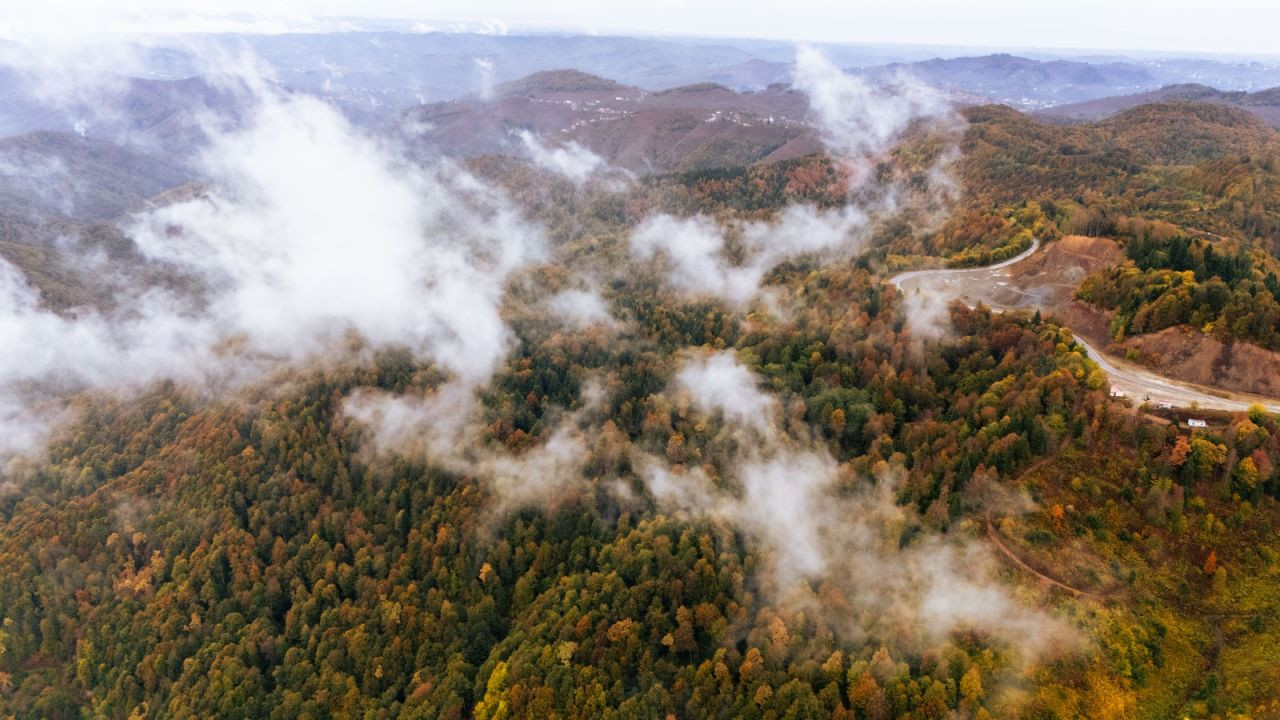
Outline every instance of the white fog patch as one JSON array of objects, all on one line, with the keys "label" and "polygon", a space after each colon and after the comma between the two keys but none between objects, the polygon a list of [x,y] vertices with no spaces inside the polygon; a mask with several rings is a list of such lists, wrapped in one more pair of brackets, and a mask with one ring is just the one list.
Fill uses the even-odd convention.
[{"label": "white fog patch", "polygon": [[615,326],[617,321],[612,317],[604,300],[595,289],[572,289],[559,292],[550,298],[548,305],[553,314],[568,326],[577,329],[595,326]]},{"label": "white fog patch", "polygon": [[709,217],[677,218],[664,214],[649,218],[632,233],[630,240],[632,254],[644,261],[662,256],[668,266],[667,281],[688,294],[713,296],[740,307],[761,296],[763,281],[767,273],[787,261],[811,254],[825,261],[853,255],[865,245],[867,218],[859,209],[850,206],[837,210],[821,210],[803,204],[787,207],[774,221],[747,223],[740,228],[742,258],[736,261],[730,257],[731,249],[724,231]]},{"label": "white fog patch", "polygon": [[652,459],[641,465],[648,488],[660,505],[692,517],[706,517],[730,524],[752,539],[756,545],[769,551],[770,573],[779,586],[787,587],[822,575],[826,569],[828,552],[824,545],[825,528],[817,520],[822,516],[824,497],[836,475],[836,465],[829,455],[807,452],[778,451],[765,457],[752,448],[743,452],[745,456],[734,468],[734,477],[741,485],[739,494],[717,488],[701,468],[675,470],[664,467]]},{"label": "white fog patch", "polygon": [[0,153],[0,177],[4,178],[5,184],[21,192],[25,191],[37,197],[46,204],[70,216],[76,211],[77,200],[87,194],[86,184],[71,173],[61,158],[34,152],[17,150]]},{"label": "white fog patch", "polygon": [[373,389],[358,389],[343,401],[343,413],[372,430],[367,447],[375,456],[395,454],[407,457],[430,458],[452,468],[465,467],[464,455],[479,432],[476,417],[478,410],[474,389],[454,382],[435,389],[423,396],[399,395]]},{"label": "white fog patch", "polygon": [[776,221],[748,224],[743,231],[744,243],[756,253],[759,263],[770,268],[801,255],[821,253],[827,260],[845,256],[862,249],[865,238],[858,233],[868,222],[867,214],[855,207],[847,206],[837,210],[821,210],[808,205],[790,205],[782,211]]},{"label": "white fog patch", "polygon": [[891,632],[905,643],[934,643],[957,631],[975,630],[994,636],[1030,657],[1076,647],[1079,639],[1064,622],[1019,602],[997,578],[997,566],[988,547],[961,534],[921,534],[904,543],[908,530],[921,524],[914,510],[895,501],[900,470],[886,468],[874,481],[858,480],[821,445],[785,434],[776,413],[777,401],[761,392],[759,379],[728,352],[688,358],[673,384],[675,393],[688,392],[701,411],[724,419],[724,432],[738,438],[740,450],[716,478],[710,466],[668,465],[664,459],[641,454],[635,462],[649,492],[660,508],[679,516],[727,525],[747,539],[766,569],[765,589],[783,601],[809,603],[828,612],[812,594],[811,583],[822,582],[841,590],[853,612],[839,619],[853,633]]},{"label": "white fog patch", "polygon": [[679,219],[665,214],[647,220],[634,231],[630,238],[632,253],[641,259],[651,259],[662,254],[670,264],[669,283],[686,292],[713,295],[734,304],[744,304],[757,294],[765,270],[749,265],[733,265],[725,255],[724,238],[713,220],[702,217]]},{"label": "white fog patch", "polygon": [[829,149],[836,157],[855,160],[876,157],[887,152],[911,123],[922,118],[940,118],[949,114],[951,108],[942,94],[908,75],[902,75],[890,86],[877,86],[862,78],[845,73],[812,47],[800,46],[797,51],[793,83],[809,97],[811,118]]},{"label": "white fog patch", "polygon": [[949,298],[928,284],[907,289],[902,289],[904,307],[912,332],[918,337],[928,339],[938,339],[948,334],[952,328],[949,307]]},{"label": "white fog patch", "polygon": [[497,453],[484,457],[470,467],[470,471],[487,478],[496,498],[491,510],[500,516],[512,510],[527,507],[543,508],[582,487],[584,466],[589,449],[582,429],[577,426],[576,420],[572,418],[554,429],[546,441],[519,455]]},{"label": "white fog patch", "polygon": [[473,60],[477,76],[477,91],[481,100],[488,101],[493,99],[495,87],[495,77],[494,64],[491,59],[478,57]]},{"label": "white fog patch", "polygon": [[391,455],[416,459],[482,481],[493,495],[489,511],[495,518],[524,507],[552,508],[561,498],[572,495],[583,487],[585,467],[589,453],[588,432],[597,433],[603,418],[604,391],[597,380],[590,380],[583,388],[578,409],[547,420],[552,429],[540,444],[518,453],[483,441],[484,427],[475,393],[459,384],[448,384],[422,397],[400,396],[380,391],[361,389],[344,400],[343,413],[371,432],[369,449],[375,457]]},{"label": "white fog patch", "polygon": [[676,387],[689,393],[693,401],[704,409],[720,413],[727,422],[748,426],[764,434],[773,425],[780,411],[777,400],[758,388],[758,378],[730,352],[722,351],[689,358],[675,376]]},{"label": "white fog patch", "polygon": [[509,276],[545,256],[541,230],[524,221],[504,197],[455,167],[422,171],[396,162],[384,149],[349,125],[334,108],[312,98],[282,95],[251,74],[243,83],[256,94],[254,108],[240,131],[210,130],[211,145],[200,161],[209,189],[188,200],[135,216],[126,226],[143,255],[203,288],[196,297],[159,289],[127,291],[109,312],[82,308],[61,315],[47,310],[16,268],[0,262],[0,398],[0,450],[27,451],[40,442],[66,393],[92,389],[131,389],[163,377],[200,384],[251,381],[283,363],[301,364],[345,353],[353,336],[368,344],[408,346],[420,360],[438,363],[466,395],[490,378],[513,342],[499,311]]},{"label": "white fog patch", "polygon": [[595,173],[605,167],[603,159],[575,141],[570,141],[562,147],[548,147],[536,136],[527,130],[521,130],[518,135],[525,149],[536,165],[565,177],[577,185],[581,185]]},{"label": "white fog patch", "polygon": [[0,259],[0,364],[0,455],[36,451],[49,434],[50,427],[63,412],[60,396],[89,387],[133,388],[167,375],[187,382],[206,379],[205,353],[213,337],[208,323],[178,315],[166,298],[154,293],[143,296],[137,312],[125,318],[113,318],[88,310],[69,317],[49,311],[41,303],[39,294],[17,268]]},{"label": "white fog patch", "polygon": [[204,164],[216,188],[207,196],[163,208],[139,219],[131,229],[142,251],[150,257],[190,269],[221,291],[209,310],[231,332],[244,334],[257,351],[299,359],[353,331],[376,344],[401,343],[471,381],[488,378],[507,349],[508,331],[498,312],[505,279],[517,268],[542,256],[541,239],[503,201],[459,171],[426,173],[395,164],[373,142],[358,135],[336,111],[316,99],[267,97],[248,131],[218,137]]}]

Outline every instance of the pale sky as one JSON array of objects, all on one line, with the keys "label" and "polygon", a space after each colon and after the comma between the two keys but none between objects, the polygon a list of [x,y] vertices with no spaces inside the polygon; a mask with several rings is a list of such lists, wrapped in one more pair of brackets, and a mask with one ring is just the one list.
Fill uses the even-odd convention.
[{"label": "pale sky", "polygon": [[261,0],[0,0],[0,36],[15,38],[59,36],[63,39],[107,33],[237,31],[273,32],[342,29],[342,17],[418,20],[421,29],[484,29],[489,31],[556,30],[625,34],[667,34],[856,43],[895,43],[997,47],[1082,48],[1280,55],[1280,2],[1273,0],[805,0]]}]

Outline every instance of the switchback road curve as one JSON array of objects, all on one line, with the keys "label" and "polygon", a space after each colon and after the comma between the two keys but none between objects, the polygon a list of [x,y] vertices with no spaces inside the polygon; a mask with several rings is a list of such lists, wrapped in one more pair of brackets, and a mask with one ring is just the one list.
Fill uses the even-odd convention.
[{"label": "switchback road curve", "polygon": [[[1091,359],[1109,376],[1111,383],[1139,402],[1145,400],[1153,404],[1166,403],[1181,407],[1195,406],[1206,409],[1234,411],[1244,410],[1256,403],[1275,413],[1280,413],[1280,399],[1245,394],[1192,384],[1172,379],[1103,352],[1076,334],[1075,339],[1086,351]],[[1037,239],[1029,249],[1015,257],[996,264],[979,268],[920,270],[904,272],[892,277],[889,282],[905,295],[921,292],[935,293],[949,300],[960,299],[972,305],[979,301],[999,311],[1018,309],[1051,311],[1033,304],[1011,307],[995,302],[990,295],[974,288],[992,288],[1009,285],[1010,268],[1034,255],[1042,247]]]}]

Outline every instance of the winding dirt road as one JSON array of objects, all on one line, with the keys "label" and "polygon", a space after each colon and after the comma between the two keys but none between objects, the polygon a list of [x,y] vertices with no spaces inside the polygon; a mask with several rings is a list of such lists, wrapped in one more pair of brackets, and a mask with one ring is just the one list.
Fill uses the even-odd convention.
[{"label": "winding dirt road", "polygon": [[[1112,383],[1138,402],[1145,400],[1153,404],[1168,403],[1173,406],[1232,411],[1244,410],[1256,403],[1275,413],[1280,413],[1280,399],[1227,391],[1174,380],[1102,352],[1077,335],[1076,340],[1107,375]],[[998,301],[992,292],[998,288],[1008,294],[1010,287],[1010,268],[1034,255],[1041,247],[1037,239],[1028,250],[1015,257],[997,264],[980,268],[904,271],[889,280],[906,296],[914,293],[927,293],[948,299],[960,299],[972,306],[980,301],[998,311],[1021,309],[1049,311],[1036,302],[1037,293],[1026,290],[1018,291],[1022,301],[1016,306]]]},{"label": "winding dirt road", "polygon": [[913,288],[918,288],[922,280],[933,278],[959,278],[968,276],[979,277],[991,274],[995,271],[1010,267],[1030,257],[1040,248],[1041,244],[1038,238],[1033,240],[1032,246],[1023,252],[1016,256],[992,265],[974,268],[952,269],[941,269],[906,271],[892,277],[889,282],[900,290],[905,290],[904,285]]},{"label": "winding dirt road", "polygon": [[1061,589],[1077,597],[1102,597],[1101,593],[1079,589],[1065,583],[1037,570],[1026,562],[1004,542],[995,526],[990,509],[985,513],[985,521],[988,538],[996,547],[999,551],[1017,567],[1040,580],[1044,584]]}]

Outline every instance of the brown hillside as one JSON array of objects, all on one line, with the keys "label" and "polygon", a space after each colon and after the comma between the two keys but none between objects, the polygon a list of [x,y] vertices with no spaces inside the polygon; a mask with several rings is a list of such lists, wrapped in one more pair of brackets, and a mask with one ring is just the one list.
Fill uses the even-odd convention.
[{"label": "brown hillside", "polygon": [[1215,337],[1185,326],[1175,326],[1156,333],[1128,338],[1117,347],[1122,352],[1133,350],[1139,353],[1139,362],[1175,379],[1237,391],[1269,396],[1280,396],[1280,352],[1269,351],[1252,344],[1243,342],[1224,342]]},{"label": "brown hillside", "polygon": [[1253,153],[1276,142],[1276,131],[1260,118],[1245,110],[1217,104],[1194,102],[1144,104],[1097,125],[1104,132],[1109,132],[1118,144],[1132,149],[1158,163],[1174,165],[1202,162],[1226,156]]},{"label": "brown hillside", "polygon": [[522,156],[526,153],[517,134],[527,130],[552,147],[576,142],[617,167],[643,174],[743,166],[758,162],[794,159],[822,149],[804,119],[808,106],[804,95],[781,86],[754,93],[738,93],[711,82],[652,93],[575,71],[555,71],[536,74],[500,87],[493,101],[467,100],[425,105],[406,111],[398,126],[418,155],[427,156],[441,154],[462,157],[491,154]]}]

